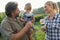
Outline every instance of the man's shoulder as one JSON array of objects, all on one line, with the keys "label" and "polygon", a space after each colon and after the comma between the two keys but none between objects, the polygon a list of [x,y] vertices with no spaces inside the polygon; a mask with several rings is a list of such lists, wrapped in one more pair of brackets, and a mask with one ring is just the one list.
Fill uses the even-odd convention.
[{"label": "man's shoulder", "polygon": [[4,24],[8,23],[7,18],[6,17],[2,20],[1,25],[5,25]]}]

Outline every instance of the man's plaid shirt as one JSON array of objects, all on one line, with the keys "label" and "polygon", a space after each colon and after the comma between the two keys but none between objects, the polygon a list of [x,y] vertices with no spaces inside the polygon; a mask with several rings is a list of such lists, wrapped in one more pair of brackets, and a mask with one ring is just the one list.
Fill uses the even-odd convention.
[{"label": "man's plaid shirt", "polygon": [[45,20],[46,30],[46,40],[60,40],[60,14],[55,14],[52,20],[51,19],[50,21],[48,16]]}]

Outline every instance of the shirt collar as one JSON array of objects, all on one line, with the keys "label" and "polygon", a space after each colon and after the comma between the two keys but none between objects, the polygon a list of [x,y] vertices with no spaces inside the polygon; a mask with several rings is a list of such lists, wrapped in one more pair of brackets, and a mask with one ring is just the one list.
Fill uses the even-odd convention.
[{"label": "shirt collar", "polygon": [[17,19],[14,19],[10,17],[6,17],[10,20],[13,21],[17,21]]},{"label": "shirt collar", "polygon": [[[58,17],[56,16],[60,14],[56,13],[53,18],[53,20],[57,18]],[[47,18],[49,21],[49,16]]]}]

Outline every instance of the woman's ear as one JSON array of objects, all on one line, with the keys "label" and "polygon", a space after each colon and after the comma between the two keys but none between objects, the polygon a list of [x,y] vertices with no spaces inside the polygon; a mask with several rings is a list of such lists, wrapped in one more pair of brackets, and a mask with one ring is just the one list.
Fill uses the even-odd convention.
[{"label": "woman's ear", "polygon": [[13,16],[13,12],[11,12],[12,17]]},{"label": "woman's ear", "polygon": [[50,9],[54,9],[53,5],[49,6],[52,8]]}]

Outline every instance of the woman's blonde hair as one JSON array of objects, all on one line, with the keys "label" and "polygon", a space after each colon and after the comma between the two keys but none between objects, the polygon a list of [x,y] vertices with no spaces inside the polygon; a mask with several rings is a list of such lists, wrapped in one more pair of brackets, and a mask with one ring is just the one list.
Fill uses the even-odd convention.
[{"label": "woman's blonde hair", "polygon": [[57,3],[50,1],[46,1],[48,2],[44,3],[50,6],[52,5],[55,12],[58,13],[59,13],[59,8]]}]

